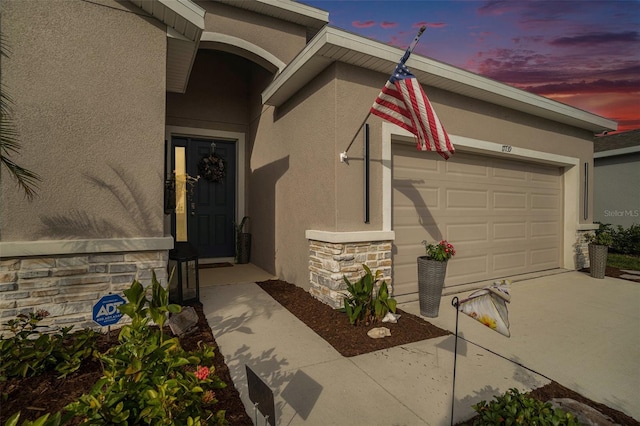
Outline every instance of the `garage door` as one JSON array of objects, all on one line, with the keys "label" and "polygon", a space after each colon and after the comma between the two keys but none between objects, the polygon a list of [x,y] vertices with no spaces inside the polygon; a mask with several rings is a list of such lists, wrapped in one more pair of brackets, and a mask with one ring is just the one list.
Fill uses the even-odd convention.
[{"label": "garage door", "polygon": [[455,246],[457,254],[448,264],[445,283],[447,287],[559,267],[562,254],[563,215],[561,170],[557,167],[471,154],[457,153],[446,162],[435,154],[416,151],[415,146],[395,142],[392,146],[393,228],[396,234],[393,252],[393,273],[394,295],[407,295],[417,293],[417,271],[416,258],[425,254],[421,240],[436,241],[446,239]]}]

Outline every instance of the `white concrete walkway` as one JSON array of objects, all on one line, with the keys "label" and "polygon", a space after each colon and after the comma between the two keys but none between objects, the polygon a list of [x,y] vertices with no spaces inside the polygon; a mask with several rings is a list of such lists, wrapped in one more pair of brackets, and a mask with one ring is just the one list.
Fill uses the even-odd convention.
[{"label": "white concrete walkway", "polygon": [[[450,425],[454,336],[427,340],[346,359],[252,282],[214,286],[201,274],[201,297],[209,323],[249,414],[253,417],[253,406],[248,397],[244,365],[249,365],[275,393],[277,425]],[[461,339],[458,344],[457,373],[454,421],[469,419],[474,413],[471,406],[481,400],[489,400],[512,387],[527,390],[546,384],[549,378],[590,398],[640,419],[640,398],[635,390],[640,379],[640,284],[609,277],[598,281],[578,271],[513,283],[512,302],[509,307],[512,338],[506,338],[461,314],[459,325]],[[427,320],[435,325],[453,331],[455,326],[455,310],[451,305],[451,296],[443,296],[439,318]],[[399,307],[419,316],[417,301]]]}]

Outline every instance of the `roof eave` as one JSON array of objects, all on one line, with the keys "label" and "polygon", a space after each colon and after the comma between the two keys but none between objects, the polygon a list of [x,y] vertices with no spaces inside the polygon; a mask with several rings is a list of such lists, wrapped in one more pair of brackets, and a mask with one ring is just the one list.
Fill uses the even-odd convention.
[{"label": "roof eave", "polygon": [[601,151],[594,153],[594,158],[603,158],[624,155],[635,154],[640,153],[640,146],[635,146],[631,147],[609,150]]},{"label": "roof eave", "polygon": [[190,0],[128,0],[167,26],[166,92],[185,93],[194,60],[196,56],[200,40],[204,27],[205,10]]},{"label": "roof eave", "polygon": [[302,25],[316,32],[323,28],[329,21],[329,12],[295,1],[287,0],[257,0],[249,1],[227,0],[217,0],[218,2],[223,3],[239,8],[278,18],[290,22]]},{"label": "roof eave", "polygon": [[[607,130],[617,129],[617,122],[558,102],[425,57],[413,54],[406,63],[422,84],[427,85],[496,104],[541,117],[598,133]],[[327,26],[320,31],[301,52],[262,93],[262,103],[276,106],[280,105],[333,62],[340,61],[390,75],[404,51],[400,49],[338,29]]]}]

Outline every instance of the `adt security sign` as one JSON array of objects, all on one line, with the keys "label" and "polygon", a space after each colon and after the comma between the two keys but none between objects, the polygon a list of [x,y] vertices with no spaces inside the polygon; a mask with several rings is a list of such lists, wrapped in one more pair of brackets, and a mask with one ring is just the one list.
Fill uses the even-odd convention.
[{"label": "adt security sign", "polygon": [[126,302],[124,298],[117,294],[110,294],[102,297],[93,307],[93,321],[102,326],[107,326],[115,324],[122,318],[123,314],[117,309],[119,305],[125,304]]}]

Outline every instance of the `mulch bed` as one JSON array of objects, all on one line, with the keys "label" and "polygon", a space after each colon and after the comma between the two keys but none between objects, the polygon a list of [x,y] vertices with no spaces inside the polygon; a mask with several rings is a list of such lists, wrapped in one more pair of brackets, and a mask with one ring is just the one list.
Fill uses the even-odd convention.
[{"label": "mulch bed", "polygon": [[[54,413],[60,411],[63,407],[79,398],[82,394],[90,392],[94,384],[102,375],[102,369],[98,361],[93,360],[84,362],[79,370],[69,375],[64,379],[58,379],[55,372],[50,372],[34,377],[22,379],[12,379],[5,381],[0,381],[0,394],[3,398],[0,402],[0,424],[4,424],[8,418],[16,412],[21,410],[20,425],[25,420],[33,420],[47,413]],[[238,392],[233,384],[230,373],[222,355],[217,350],[213,362],[216,375],[228,385],[225,389],[216,389],[216,397],[219,401],[215,408],[226,410],[226,417],[230,425],[247,426],[252,426],[253,422],[247,414]],[[216,343],[200,303],[191,304],[198,314],[199,320],[196,330],[179,339],[182,346],[185,350],[195,350],[199,341],[216,347]],[[112,330],[110,335],[104,334],[100,336],[98,343],[99,351],[104,352],[112,345],[116,344],[119,330]],[[171,336],[171,330],[167,327],[164,331]]]},{"label": "mulch bed", "polygon": [[[396,346],[447,335],[452,333],[435,326],[415,315],[400,310],[396,312],[402,316],[396,324],[378,322],[374,324],[354,326],[349,323],[347,315],[315,299],[305,290],[297,286],[281,280],[269,280],[256,283],[283,306],[330,344],[343,356],[350,357]],[[390,330],[391,336],[380,339],[374,339],[368,336],[367,332],[374,327],[385,327]]]}]

